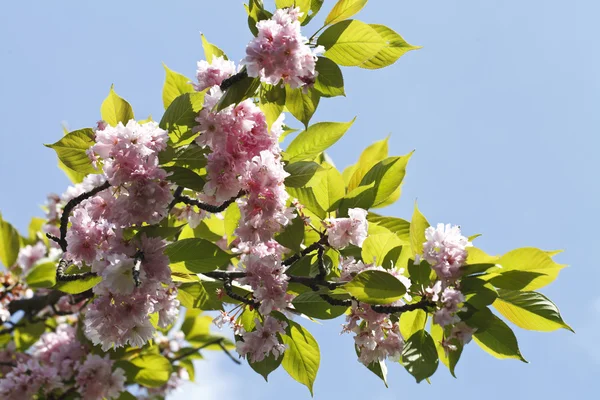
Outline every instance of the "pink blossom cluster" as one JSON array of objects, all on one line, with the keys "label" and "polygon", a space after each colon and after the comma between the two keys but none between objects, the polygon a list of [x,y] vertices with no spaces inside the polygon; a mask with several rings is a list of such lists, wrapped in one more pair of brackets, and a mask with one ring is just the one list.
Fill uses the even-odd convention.
[{"label": "pink blossom cluster", "polygon": [[281,262],[283,251],[283,247],[273,240],[266,243],[260,243],[252,246],[247,253],[241,257],[242,262],[245,267],[246,276],[240,280],[240,283],[249,285],[252,288],[254,297],[260,303],[259,312],[264,315],[269,315],[271,311],[285,309],[291,299],[286,295],[288,284],[287,277],[284,273],[285,268]]},{"label": "pink blossom cluster", "polygon": [[88,350],[76,339],[76,333],[75,328],[67,324],[61,324],[57,326],[56,331],[44,333],[31,348],[31,352],[32,356],[41,362],[54,368],[62,379],[67,381],[71,379],[80,365],[80,361],[84,357]]},{"label": "pink blossom cluster", "polygon": [[16,364],[0,380],[0,398],[17,400],[38,398],[34,395],[42,395],[46,398],[52,398],[66,392],[73,385],[82,398],[93,400],[110,399],[116,399],[124,389],[125,380],[124,371],[119,368],[113,370],[113,362],[106,356],[102,358],[96,355],[88,354],[89,350],[77,340],[74,327],[64,323],[58,325],[55,331],[42,334],[38,341],[31,346],[29,354],[17,353]]},{"label": "pink blossom cluster", "polygon": [[211,64],[204,60],[202,60],[197,63],[197,71],[196,75],[198,83],[193,85],[196,91],[201,91],[214,86],[219,86],[226,79],[236,73],[236,68],[234,63],[226,59],[223,56],[213,57]]},{"label": "pink blossom cluster", "polygon": [[[267,316],[271,311],[285,308],[291,299],[286,295],[287,279],[281,262],[284,249],[272,237],[293,219],[292,208],[286,206],[289,196],[285,190],[284,179],[288,176],[283,167],[278,139],[282,131],[283,116],[277,120],[269,131],[264,113],[250,99],[216,112],[212,111],[223,94],[218,86],[220,79],[229,75],[232,69],[230,63],[224,66],[222,60],[214,59],[209,69],[205,64],[198,74],[198,82],[215,82],[206,95],[204,106],[196,120],[199,124],[195,130],[201,133],[196,141],[198,145],[207,147],[212,151],[207,157],[207,181],[201,198],[214,204],[219,204],[243,192],[245,196],[237,200],[241,215],[239,225],[236,231],[239,241],[236,245],[240,254],[241,268],[247,275],[239,282],[251,286],[255,298],[260,304],[260,312],[266,316],[264,327],[258,324],[255,331],[241,333],[242,341],[238,342],[238,351],[252,360],[261,360],[275,347],[279,353],[284,350],[276,334],[279,322]],[[215,322],[222,325],[225,320],[217,318]]]},{"label": "pink blossom cluster", "polygon": [[[369,305],[353,301],[350,312],[346,317],[346,322],[343,326],[343,332],[355,332],[354,340],[359,354],[359,361],[365,365],[369,365],[373,362],[388,359],[395,361],[399,361],[404,345],[404,341],[399,330],[399,326],[397,322],[392,322],[388,314],[379,313],[372,310]],[[404,304],[398,301],[397,305]]]},{"label": "pink blossom cluster", "polygon": [[285,350],[285,346],[280,342],[279,335],[285,334],[286,322],[280,321],[273,317],[266,315],[262,324],[258,319],[255,319],[256,328],[250,332],[242,332],[243,341],[236,341],[236,351],[243,357],[248,357],[251,363],[260,362],[270,355],[273,355],[276,359],[280,357]]},{"label": "pink blossom cluster", "polygon": [[84,399],[96,400],[107,399],[117,399],[122,391],[123,392],[126,379],[124,371],[120,368],[113,369],[114,361],[110,360],[109,355],[102,357],[93,354],[89,354],[79,369],[75,380],[78,391]]},{"label": "pink blossom cluster", "polygon": [[42,242],[38,242],[34,245],[28,245],[20,249],[17,258],[16,264],[22,269],[22,273],[25,274],[33,267],[33,265],[46,256],[47,250],[46,245]]},{"label": "pink blossom cluster", "polygon": [[433,322],[443,327],[461,322],[456,313],[463,310],[460,305],[465,302],[465,296],[458,290],[451,287],[446,287],[442,289],[443,286],[441,281],[437,281],[431,288],[427,288],[426,291],[431,300],[438,303],[441,307],[433,314]]},{"label": "pink blossom cluster", "polygon": [[[389,315],[376,312],[367,304],[359,303],[354,301],[351,308],[350,314],[347,315],[345,324],[342,332],[355,332],[354,340],[359,352],[359,361],[366,365],[376,361],[383,361],[387,358],[394,361],[398,361],[404,345],[404,341],[400,333],[398,323],[391,322]],[[361,260],[357,261],[352,257],[340,257],[340,282],[347,282],[353,279],[356,275],[369,270],[378,270],[388,273],[401,281],[406,288],[411,287],[411,280],[403,274],[404,269],[385,269],[374,264],[365,265]],[[403,305],[403,301],[398,301],[391,305]],[[410,296],[406,295],[406,299],[410,301]]]},{"label": "pink blossom cluster", "polygon": [[423,246],[423,258],[431,264],[433,269],[439,278],[448,281],[453,281],[460,277],[461,273],[460,269],[466,262],[468,254],[466,248],[472,246],[466,237],[462,236],[460,227],[456,226],[446,225],[439,223],[436,228],[432,227],[428,227],[425,232],[426,241]]},{"label": "pink blossom cluster", "polygon": [[[180,303],[177,299],[177,288],[171,283],[169,260],[163,253],[166,242],[159,238],[150,238],[142,236],[139,243],[132,243],[119,249],[122,253],[107,254],[102,260],[94,262],[92,270],[104,278],[93,290],[98,295],[88,308],[84,322],[86,335],[95,344],[101,344],[104,352],[114,346],[118,347],[126,345],[140,347],[153,337],[155,329],[150,320],[151,314],[158,313],[158,326],[165,328],[174,322],[178,315]],[[140,267],[139,279],[141,283],[139,287],[134,284],[133,269],[137,262]],[[136,256],[137,252],[143,256]]]},{"label": "pink blossom cluster", "polygon": [[327,219],[326,221],[328,240],[330,246],[336,249],[341,249],[351,244],[356,246],[361,247],[367,236],[368,230],[368,223],[366,219],[367,211],[360,208],[352,208],[348,210],[349,218],[339,218]]},{"label": "pink blossom cluster", "polygon": [[96,130],[96,144],[91,147],[88,153],[94,161],[99,156],[103,161],[103,170],[107,180],[114,187],[113,196],[107,196],[97,199],[99,205],[111,212],[105,217],[118,225],[129,225],[145,223],[151,224],[159,222],[167,213],[167,207],[172,198],[168,182],[166,181],[167,173],[159,167],[158,154],[167,147],[168,135],[166,131],[159,128],[157,123],[152,121],[141,124],[131,119],[125,126],[121,123],[114,127],[107,126],[102,130]]},{"label": "pink blossom cluster", "polygon": [[42,365],[37,359],[30,359],[29,360],[18,364],[0,380],[0,397],[4,400],[15,400],[34,399],[34,395],[41,394],[47,397],[55,390],[62,391],[64,386],[56,368]]},{"label": "pink blossom cluster", "polygon": [[277,9],[271,19],[262,20],[257,23],[258,35],[250,41],[246,49],[246,56],[243,62],[250,77],[260,77],[261,81],[273,85],[280,83],[287,84],[292,88],[297,88],[314,83],[317,75],[315,68],[318,55],[325,51],[321,45],[311,50],[308,39],[302,35],[299,18],[302,14],[299,8]]}]

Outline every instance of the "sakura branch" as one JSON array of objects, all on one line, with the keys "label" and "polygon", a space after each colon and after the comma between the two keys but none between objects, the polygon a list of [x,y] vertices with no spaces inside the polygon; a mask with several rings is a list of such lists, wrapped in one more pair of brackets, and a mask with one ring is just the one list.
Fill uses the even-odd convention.
[{"label": "sakura branch", "polygon": [[238,199],[245,195],[245,191],[240,190],[237,195],[230,198],[219,205],[213,205],[202,202],[198,200],[182,194],[178,187],[174,194],[174,204],[181,203],[192,206],[195,206],[202,210],[206,211],[210,213],[219,213],[224,211],[233,203]]}]

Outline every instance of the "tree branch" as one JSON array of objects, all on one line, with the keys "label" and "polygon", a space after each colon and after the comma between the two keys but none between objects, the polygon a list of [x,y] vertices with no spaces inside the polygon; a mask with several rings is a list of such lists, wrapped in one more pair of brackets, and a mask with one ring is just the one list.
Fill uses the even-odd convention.
[{"label": "tree branch", "polygon": [[293,255],[283,261],[282,265],[286,266],[290,266],[303,257],[312,252],[319,249],[328,244],[328,239],[327,235],[322,235],[320,240],[312,244],[300,252]]},{"label": "tree branch", "polygon": [[189,205],[197,206],[200,209],[212,213],[217,213],[222,212],[228,208],[228,206],[244,195],[245,191],[241,191],[235,196],[226,201],[222,204],[217,206],[204,203],[190,197],[177,192],[177,189],[174,194],[175,197],[173,201],[176,204],[180,202]]},{"label": "tree branch", "polygon": [[110,187],[110,183],[107,181],[101,185],[89,191],[90,192],[85,192],[67,202],[63,210],[60,220],[60,238],[57,237],[48,233],[46,234],[48,238],[58,243],[63,252],[67,252],[67,244],[66,237],[67,231],[68,221],[70,214],[75,207],[85,200]]}]

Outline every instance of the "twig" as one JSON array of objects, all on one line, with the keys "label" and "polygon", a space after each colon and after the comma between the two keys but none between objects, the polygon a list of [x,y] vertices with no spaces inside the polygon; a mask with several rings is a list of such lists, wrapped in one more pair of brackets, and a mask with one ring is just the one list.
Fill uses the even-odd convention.
[{"label": "twig", "polygon": [[399,313],[418,310],[426,310],[431,307],[435,307],[435,303],[427,299],[424,299],[416,303],[403,305],[404,306],[371,305],[372,310],[377,312],[386,314]]},{"label": "twig", "polygon": [[180,360],[198,352],[203,349],[212,345],[218,345],[231,360],[237,364],[241,364],[241,362],[233,357],[233,355],[228,351],[223,343],[224,338],[220,338],[204,344],[195,348],[189,350],[171,359],[171,362],[174,362]]},{"label": "twig", "polygon": [[144,259],[144,255],[142,251],[139,250],[135,253],[134,258],[135,262],[132,273],[132,276],[136,287],[140,287],[142,282],[141,283],[140,277],[141,265]]},{"label": "twig", "polygon": [[312,252],[322,247],[327,244],[327,239],[328,239],[327,235],[323,235],[320,240],[312,244],[300,252],[293,255],[283,261],[282,265],[286,266],[290,266],[303,257]]}]

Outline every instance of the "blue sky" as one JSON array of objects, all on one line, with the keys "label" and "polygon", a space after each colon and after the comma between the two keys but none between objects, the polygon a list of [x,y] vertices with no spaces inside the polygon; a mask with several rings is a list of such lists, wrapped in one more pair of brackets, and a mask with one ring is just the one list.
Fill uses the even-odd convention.
[{"label": "blue sky", "polygon": [[[517,330],[521,350],[531,364],[510,360],[495,360],[472,343],[463,354],[455,380],[441,367],[432,384],[417,384],[399,365],[389,368],[390,389],[357,362],[350,336],[339,336],[341,320],[307,326],[321,344],[321,369],[315,385],[315,399],[354,398],[392,399],[453,393],[463,399],[502,399],[592,397],[592,384],[600,369],[600,296],[593,286],[600,278],[595,253],[600,247],[598,206],[600,202],[599,157],[600,54],[598,48],[600,3],[596,1],[500,0],[390,1],[371,1],[356,19],[388,25],[422,50],[411,52],[387,69],[372,71],[344,68],[348,98],[323,99],[313,121],[347,121],[358,115],[355,125],[329,153],[340,169],[356,161],[361,149],[391,132],[390,153],[403,155],[416,148],[404,183],[402,200],[385,211],[391,215],[410,218],[414,199],[431,222],[459,223],[467,234],[484,233],[477,245],[494,254],[525,246],[566,250],[557,261],[570,265],[551,286],[541,290],[558,304],[566,321],[577,331],[576,336],[566,331],[540,333]],[[2,145],[0,149],[0,210],[5,218],[24,231],[32,215],[42,215],[39,207],[48,192],[62,192],[69,183],[56,166],[54,151],[41,146],[61,138],[61,122],[73,129],[90,126],[99,119],[99,107],[113,82],[117,92],[131,102],[138,118],[160,118],[162,111],[161,93],[164,75],[161,63],[192,77],[196,61],[203,57],[199,32],[224,49],[231,59],[240,60],[249,36],[241,0],[202,1],[90,2],[66,1],[56,2],[1,2],[0,7],[0,112]],[[191,387],[173,398],[232,398],[261,399],[285,396],[287,400],[310,398],[307,390],[278,370],[267,384],[247,366],[237,367],[218,354],[211,354],[198,377],[199,386]],[[306,28],[307,36],[316,30],[324,15]],[[328,11],[335,2],[327,0],[324,9]]]}]

